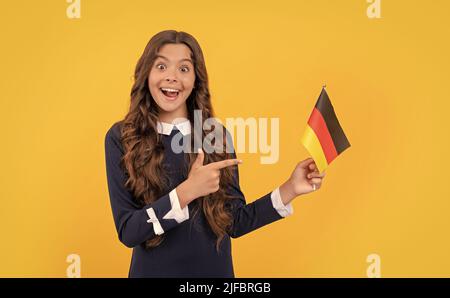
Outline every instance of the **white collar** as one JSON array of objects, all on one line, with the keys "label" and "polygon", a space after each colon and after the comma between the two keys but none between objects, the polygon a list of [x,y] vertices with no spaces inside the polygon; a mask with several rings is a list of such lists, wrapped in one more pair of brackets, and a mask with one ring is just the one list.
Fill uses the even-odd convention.
[{"label": "white collar", "polygon": [[173,122],[174,123],[169,123],[158,121],[157,124],[157,129],[158,133],[166,135],[170,135],[174,127],[174,126],[181,132],[183,136],[185,136],[191,133],[191,125],[190,120],[186,119],[179,121],[178,122],[176,118]]}]

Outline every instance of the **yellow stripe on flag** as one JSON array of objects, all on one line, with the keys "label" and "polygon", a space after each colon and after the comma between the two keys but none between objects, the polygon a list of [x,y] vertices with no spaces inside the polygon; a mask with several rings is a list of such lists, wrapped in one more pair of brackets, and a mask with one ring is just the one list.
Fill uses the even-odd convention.
[{"label": "yellow stripe on flag", "polygon": [[318,168],[320,173],[322,173],[327,167],[328,166],[326,158],[322,149],[322,147],[315,133],[312,128],[308,125],[307,125],[303,136],[301,140],[302,143],[308,151],[314,160]]}]

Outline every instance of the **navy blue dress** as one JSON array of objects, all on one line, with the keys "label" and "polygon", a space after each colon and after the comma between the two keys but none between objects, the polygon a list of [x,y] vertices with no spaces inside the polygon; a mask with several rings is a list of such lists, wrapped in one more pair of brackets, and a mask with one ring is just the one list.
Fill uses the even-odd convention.
[{"label": "navy blue dress", "polygon": [[[176,154],[170,148],[170,143],[173,136],[179,132],[175,127],[170,135],[161,135],[164,147],[164,155],[163,164],[167,167],[170,184],[164,195],[151,204],[144,206],[138,203],[134,198],[132,193],[124,185],[127,178],[126,173],[120,164],[120,160],[124,153],[120,138],[120,128],[121,122],[117,122],[107,131],[105,139],[106,167],[109,193],[112,212],[119,240],[128,247],[133,248],[129,277],[222,277],[227,278],[234,277],[230,238],[236,238],[270,223],[283,218],[273,207],[269,193],[247,205],[239,184],[238,167],[234,167],[234,175],[233,184],[230,190],[230,194],[237,197],[231,201],[233,220],[233,226],[228,235],[222,240],[219,253],[216,249],[216,237],[201,210],[193,217],[196,208],[199,208],[197,199],[188,204],[189,213],[189,219],[179,223],[174,219],[162,219],[172,209],[168,193],[187,178],[187,167],[183,153]],[[146,210],[152,207],[164,231],[164,239],[159,246],[149,249],[145,249],[145,241],[155,236],[152,222],[148,224],[149,217]]]}]

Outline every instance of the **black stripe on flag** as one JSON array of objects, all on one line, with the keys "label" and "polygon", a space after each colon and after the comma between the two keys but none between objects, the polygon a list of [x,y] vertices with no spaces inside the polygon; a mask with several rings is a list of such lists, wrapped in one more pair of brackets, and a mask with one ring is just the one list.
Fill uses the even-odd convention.
[{"label": "black stripe on flag", "polygon": [[350,144],[341,127],[338,120],[333,107],[327,93],[326,94],[325,88],[323,88],[315,106],[320,112],[325,121],[330,134],[333,140],[338,155],[350,146]]}]

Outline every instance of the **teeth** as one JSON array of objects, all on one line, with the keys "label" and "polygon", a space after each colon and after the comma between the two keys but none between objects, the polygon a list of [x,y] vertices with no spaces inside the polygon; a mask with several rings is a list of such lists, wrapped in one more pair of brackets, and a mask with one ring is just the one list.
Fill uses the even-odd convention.
[{"label": "teeth", "polygon": [[179,90],[175,89],[165,88],[161,88],[161,90],[171,92],[179,92]]}]

